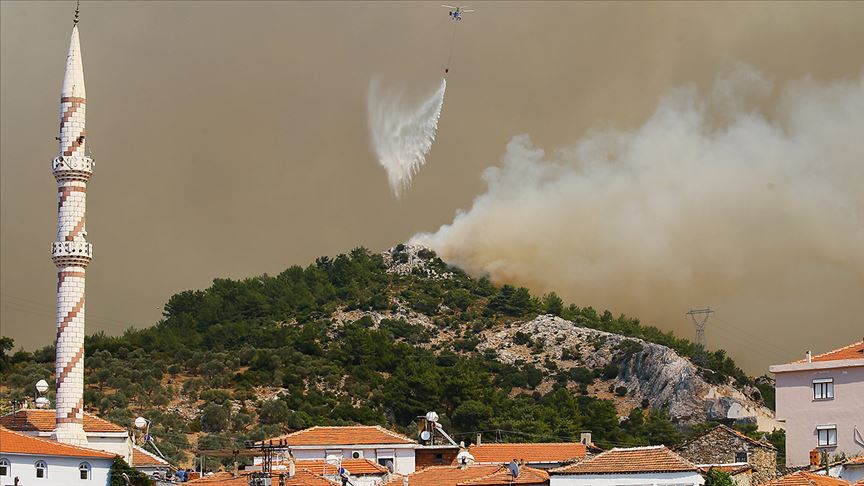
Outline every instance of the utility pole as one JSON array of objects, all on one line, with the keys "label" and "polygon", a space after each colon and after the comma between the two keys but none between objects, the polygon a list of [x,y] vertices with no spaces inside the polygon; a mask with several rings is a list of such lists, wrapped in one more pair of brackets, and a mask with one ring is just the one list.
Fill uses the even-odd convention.
[{"label": "utility pole", "polygon": [[705,326],[710,316],[714,312],[709,306],[704,309],[691,309],[684,315],[688,315],[691,319],[696,329],[696,342],[704,348],[705,346]]}]

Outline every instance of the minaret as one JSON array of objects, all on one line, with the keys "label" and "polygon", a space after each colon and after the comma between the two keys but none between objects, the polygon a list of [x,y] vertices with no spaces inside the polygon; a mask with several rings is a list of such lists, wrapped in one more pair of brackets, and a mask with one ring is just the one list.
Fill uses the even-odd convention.
[{"label": "minaret", "polygon": [[58,190],[58,233],[52,249],[52,259],[58,269],[57,286],[56,390],[56,417],[53,438],[66,444],[87,445],[87,440],[83,427],[83,395],[85,312],[85,270],[92,257],[92,245],[86,241],[85,219],[86,185],[92,174],[93,161],[85,153],[85,120],[86,98],[78,29],[78,12],[76,8],[60,102],[60,153],[53,161],[52,167]]}]

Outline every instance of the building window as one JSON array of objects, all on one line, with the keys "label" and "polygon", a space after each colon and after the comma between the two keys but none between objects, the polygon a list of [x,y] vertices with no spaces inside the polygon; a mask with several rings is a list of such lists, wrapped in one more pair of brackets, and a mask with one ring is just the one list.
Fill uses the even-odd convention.
[{"label": "building window", "polygon": [[836,425],[825,425],[823,426],[817,426],[818,446],[823,447],[837,446],[837,432]]},{"label": "building window", "polygon": [[35,468],[36,478],[47,478],[47,465],[45,461],[37,461],[35,464]]},{"label": "building window", "polygon": [[376,455],[377,463],[387,468],[390,472],[395,472],[395,451],[392,449],[387,449],[385,450],[377,450]]},{"label": "building window", "polygon": [[82,462],[79,466],[80,479],[91,479],[91,468],[90,464],[86,462]]},{"label": "building window", "polygon": [[827,379],[821,379],[813,380],[813,386],[814,400],[828,400],[834,398],[834,385],[833,378],[829,378]]},{"label": "building window", "polygon": [[4,477],[9,476],[11,475],[10,468],[10,463],[7,459],[3,458],[4,459],[0,459],[0,477]]},{"label": "building window", "polygon": [[738,463],[746,463],[748,460],[747,453],[748,452],[745,451],[741,452],[736,452],[735,458],[735,462]]}]

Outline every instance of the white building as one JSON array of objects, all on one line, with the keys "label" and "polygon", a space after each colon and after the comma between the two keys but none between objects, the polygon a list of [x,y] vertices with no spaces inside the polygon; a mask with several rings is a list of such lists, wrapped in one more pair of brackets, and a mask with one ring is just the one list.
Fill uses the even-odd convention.
[{"label": "white building", "polygon": [[[133,465],[133,445],[128,431],[120,426],[91,414],[83,412],[83,427],[89,448],[105,451],[121,456],[128,464]],[[55,426],[55,411],[50,409],[23,409],[0,416],[0,426],[31,436],[48,439],[52,437]]]},{"label": "white building", "polygon": [[39,438],[0,427],[0,486],[27,485],[100,486],[109,484],[110,471],[115,455],[108,452],[66,444],[52,440]]},{"label": "white building", "polygon": [[848,457],[864,454],[864,361],[864,340],[827,353],[814,356],[808,352],[802,360],[791,363],[771,366],[768,370],[775,374],[776,403],[776,417],[785,423],[786,437],[786,466],[798,466],[810,464],[812,451],[817,461],[823,452],[832,457],[844,454]]},{"label": "white building", "polygon": [[[83,412],[83,427],[89,448],[104,451],[121,457],[131,466],[144,473],[149,475],[157,471],[175,470],[168,462],[145,450],[135,445],[127,430],[118,425],[89,413]],[[0,426],[10,430],[30,436],[51,440],[55,424],[55,411],[48,409],[23,409],[0,416]],[[4,482],[0,486],[5,486]]]},{"label": "white building", "polygon": [[704,480],[699,471],[698,467],[664,446],[648,446],[650,447],[615,448],[579,463],[550,470],[550,486],[700,486],[704,484]]},{"label": "white building", "polygon": [[[415,450],[422,447],[414,440],[379,426],[318,426],[263,441],[266,443],[283,445],[290,450],[296,460],[326,460],[333,465],[344,459],[367,459],[386,467],[397,474],[409,474],[415,472]],[[274,457],[274,462],[285,462],[289,459],[287,455]],[[260,465],[260,458],[255,458],[255,464]]]}]

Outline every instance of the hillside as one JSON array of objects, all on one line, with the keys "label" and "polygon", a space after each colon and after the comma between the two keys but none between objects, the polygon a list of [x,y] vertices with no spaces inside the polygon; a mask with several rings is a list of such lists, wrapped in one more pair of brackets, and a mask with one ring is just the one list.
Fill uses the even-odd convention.
[{"label": "hillside", "polygon": [[[126,426],[139,413],[154,421],[153,433],[162,451],[175,461],[187,461],[192,448],[235,447],[247,441],[319,424],[376,423],[413,435],[416,417],[432,409],[440,413],[447,429],[468,442],[479,431],[491,432],[507,441],[569,440],[589,428],[601,447],[675,442],[702,423],[729,417],[764,421],[772,413],[761,405],[762,395],[771,388],[745,375],[722,351],[711,352],[631,318],[565,304],[555,294],[533,297],[527,289],[493,285],[485,278],[475,279],[440,260],[430,249],[400,245],[379,255],[359,248],[335,258],[322,257],[306,268],[292,267],[276,276],[263,276],[237,281],[217,278],[206,291],[184,291],[169,298],[162,320],[151,328],[129,330],[118,338],[99,334],[87,337],[85,408]],[[53,346],[30,353],[21,350],[0,360],[3,407],[24,397],[39,378],[52,382]]]}]

